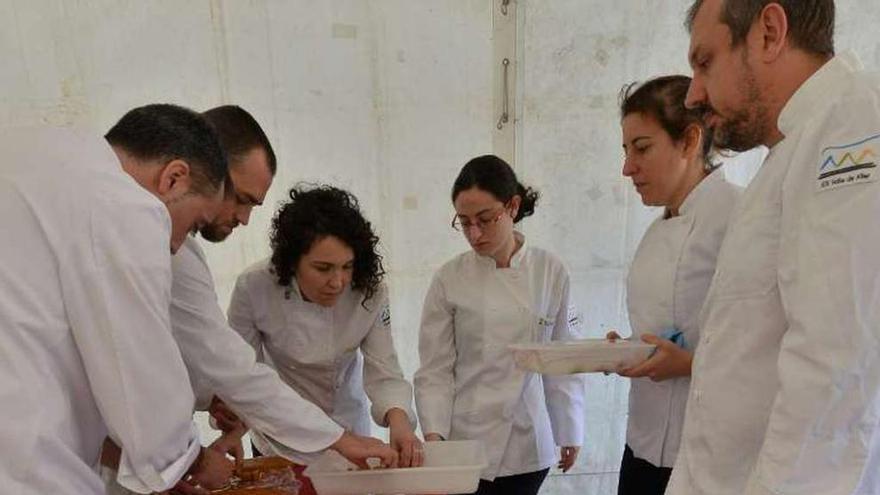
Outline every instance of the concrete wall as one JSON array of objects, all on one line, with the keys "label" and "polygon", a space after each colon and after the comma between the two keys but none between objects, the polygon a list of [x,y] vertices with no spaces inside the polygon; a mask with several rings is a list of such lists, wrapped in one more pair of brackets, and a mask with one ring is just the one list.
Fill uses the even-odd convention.
[{"label": "concrete wall", "polygon": [[[468,247],[448,226],[453,213],[447,193],[460,166],[473,156],[494,151],[497,83],[493,54],[509,49],[493,39],[493,2],[489,0],[269,0],[129,1],[0,0],[0,129],[15,125],[47,124],[86,127],[102,133],[129,108],[151,102],[173,102],[199,109],[232,102],[249,109],[266,128],[280,161],[279,174],[263,208],[226,243],[207,247],[221,302],[225,306],[235,278],[242,268],[268,255],[267,229],[272,213],[290,185],[303,180],[335,183],[355,191],[382,238],[392,293],[395,337],[403,366],[410,377],[418,362],[416,343],[421,301],[432,273],[445,260]],[[545,194],[536,215],[522,224],[531,240],[560,254],[572,269],[574,293],[593,337],[613,327],[628,331],[622,283],[635,246],[656,212],[643,208],[620,172],[621,154],[616,97],[623,83],[665,73],[686,72],[687,36],[680,24],[687,0],[516,0],[516,171]],[[550,477],[542,493],[613,494],[625,426],[627,383],[614,377],[590,376],[587,443],[574,474]],[[854,48],[869,67],[880,68],[880,42],[870,36],[880,11],[877,0],[840,0],[839,48]],[[725,168],[737,182],[747,182],[761,153],[741,157]]]}]

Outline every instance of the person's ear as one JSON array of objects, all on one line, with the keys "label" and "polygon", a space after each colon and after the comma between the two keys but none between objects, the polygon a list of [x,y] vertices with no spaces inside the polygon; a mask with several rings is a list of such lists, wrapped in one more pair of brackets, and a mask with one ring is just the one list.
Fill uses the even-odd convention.
[{"label": "person's ear", "polygon": [[518,212],[521,205],[522,198],[518,195],[514,195],[508,203],[508,210],[512,218],[516,218]]},{"label": "person's ear", "polygon": [[191,182],[190,166],[186,161],[179,159],[174,159],[163,165],[158,177],[158,191],[159,195],[166,203],[177,199],[190,192]]},{"label": "person's ear", "polygon": [[764,7],[750,29],[749,36],[750,48],[756,48],[762,62],[769,63],[778,59],[787,45],[788,29],[788,20],[784,8],[778,3],[772,2]]}]

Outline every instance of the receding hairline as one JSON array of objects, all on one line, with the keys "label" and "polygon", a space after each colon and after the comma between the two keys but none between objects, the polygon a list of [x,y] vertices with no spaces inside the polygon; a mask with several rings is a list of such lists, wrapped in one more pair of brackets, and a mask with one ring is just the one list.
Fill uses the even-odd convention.
[{"label": "receding hairline", "polygon": [[685,25],[686,29],[690,34],[692,32],[695,19],[698,13],[704,4],[704,0],[695,0],[693,4],[688,8],[686,16]]}]

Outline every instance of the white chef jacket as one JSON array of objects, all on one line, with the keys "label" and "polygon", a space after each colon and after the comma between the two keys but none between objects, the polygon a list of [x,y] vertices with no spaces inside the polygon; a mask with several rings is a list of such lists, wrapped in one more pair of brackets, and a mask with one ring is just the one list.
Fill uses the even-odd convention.
[{"label": "white chef jacket", "polygon": [[[304,300],[294,279],[289,287],[280,286],[268,259],[252,266],[239,276],[232,297],[228,314],[230,324],[255,350],[259,360],[270,362],[284,381],[303,397],[311,401],[342,426],[360,435],[369,435],[370,431],[367,397],[372,404],[370,411],[376,423],[386,427],[385,414],[395,406],[405,411],[414,424],[415,416],[412,410],[412,387],[403,377],[393,342],[387,289],[383,284],[368,302],[362,305],[363,293],[346,288],[334,306],[326,307]],[[278,451],[257,434],[254,442],[259,450]],[[313,458],[293,452],[284,452],[298,461],[308,464]]]},{"label": "white chef jacket", "polygon": [[[688,349],[693,352],[699,340],[698,316],[715,270],[716,259],[725,233],[730,212],[742,189],[725,181],[723,168],[706,176],[688,195],[675,217],[659,217],[649,226],[636,251],[627,280],[627,303],[630,323],[635,341],[645,334],[659,334],[673,327],[682,332]],[[627,441],[635,456],[659,467],[672,467],[677,455],[691,377],[681,377],[653,383],[648,377],[631,379]]]},{"label": "white chef jacket", "polygon": [[552,466],[557,458],[557,446],[580,446],[583,440],[584,384],[582,375],[546,376],[517,369],[507,345],[516,343],[543,342],[574,339],[580,336],[581,320],[570,306],[568,273],[559,259],[547,251],[527,245],[523,236],[516,232],[522,245],[512,257],[509,268],[498,269],[493,258],[468,251],[447,262],[435,275],[426,297],[422,317],[419,346],[421,365],[415,376],[415,397],[422,429],[426,433],[437,433],[450,440],[483,440],[490,464],[480,477],[487,479],[537,471]]},{"label": "white chef jacket", "polygon": [[248,425],[283,444],[304,452],[312,452],[325,449],[337,441],[345,431],[319,408],[303,398],[282,381],[272,368],[257,361],[253,348],[232,329],[217,301],[212,278],[204,252],[196,239],[190,236],[172,260],[173,273],[171,319],[174,337],[179,346],[190,375],[201,409],[206,409],[215,394],[224,400]]},{"label": "white chef jacket", "polygon": [[177,482],[197,456],[200,446],[192,418],[193,396],[185,368],[170,332],[169,313],[171,278],[170,242],[171,224],[166,207],[122,170],[119,160],[103,139],[69,130],[49,129],[41,130],[5,130],[0,137],[0,209],[5,217],[0,224],[0,417],[0,485],[4,494],[25,495],[103,494],[104,486],[96,468],[103,439],[108,435],[126,450],[120,465],[120,483],[139,493],[165,490]]},{"label": "white chef jacket", "polygon": [[880,184],[876,167],[880,150],[880,76],[866,74],[854,54],[836,56],[802,85],[784,107],[777,125],[786,138],[775,145],[733,214],[701,318],[701,342],[696,354],[681,450],[667,494],[731,494],[864,495],[880,493],[880,344]]}]

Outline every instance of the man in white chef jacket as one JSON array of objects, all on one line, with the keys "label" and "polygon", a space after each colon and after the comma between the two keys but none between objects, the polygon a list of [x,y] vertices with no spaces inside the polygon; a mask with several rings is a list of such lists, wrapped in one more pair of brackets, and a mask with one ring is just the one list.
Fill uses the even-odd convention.
[{"label": "man in white chef jacket", "polygon": [[[193,384],[200,410],[207,408],[213,396],[218,396],[250,426],[299,451],[312,452],[332,448],[355,462],[362,462],[368,457],[381,457],[389,464],[396,461],[396,453],[376,439],[361,437],[347,433],[318,407],[302,397],[282,381],[273,369],[257,361],[253,349],[228,324],[224,313],[219,305],[205,254],[195,238],[190,236],[173,259],[173,276],[171,318],[174,335],[180,347]],[[202,226],[200,232],[205,239],[214,242],[224,241],[238,225],[247,225],[252,209],[262,204],[276,171],[276,158],[270,143],[258,123],[249,113],[237,106],[220,106],[203,114],[213,125],[229,158],[229,186],[223,206],[214,221]]]},{"label": "man in white chef jacket", "polygon": [[705,0],[694,3],[688,24],[691,31],[690,60],[694,73],[687,104],[704,107],[717,144],[739,151],[766,144],[771,151],[733,213],[701,317],[701,338],[695,358],[682,445],[667,494],[734,494],[863,495],[880,493],[880,344],[880,184],[876,167],[880,154],[880,77],[865,73],[856,55],[833,53],[834,4],[833,0],[761,1]]},{"label": "man in white chef jacket", "polygon": [[[378,440],[348,434],[318,407],[303,398],[281,380],[273,369],[257,361],[253,348],[230,328],[218,302],[211,273],[204,252],[194,236],[188,236],[172,260],[171,321],[174,336],[188,370],[195,395],[197,409],[207,410],[216,394],[250,426],[266,432],[279,442],[301,451],[312,452],[331,448],[359,464],[369,457],[382,457],[388,465],[394,462],[395,452]],[[253,208],[262,204],[276,172],[276,158],[270,142],[256,120],[244,109],[232,104],[210,109],[202,114],[212,125],[229,160],[229,171],[223,203],[214,220],[199,227],[202,237],[213,242],[223,242],[238,225],[247,225]],[[218,452],[241,456],[241,430],[224,433],[210,448]],[[108,490],[114,494],[127,493],[109,479]]]},{"label": "man in white chef jacket", "polygon": [[0,432],[0,492],[12,495],[91,495],[105,492],[96,468],[103,439],[108,436],[126,449],[120,464],[119,482],[135,492],[165,491],[187,474],[196,476],[197,482],[210,487],[229,474],[222,468],[213,479],[202,468],[217,456],[202,452],[191,416],[194,399],[184,365],[170,330],[171,253],[179,247],[189,231],[212,220],[222,199],[226,160],[215,134],[201,115],[174,105],[148,105],[128,112],[102,139],[89,133],[57,129],[5,130],[0,137],[0,208],[5,218],[0,223]]}]

